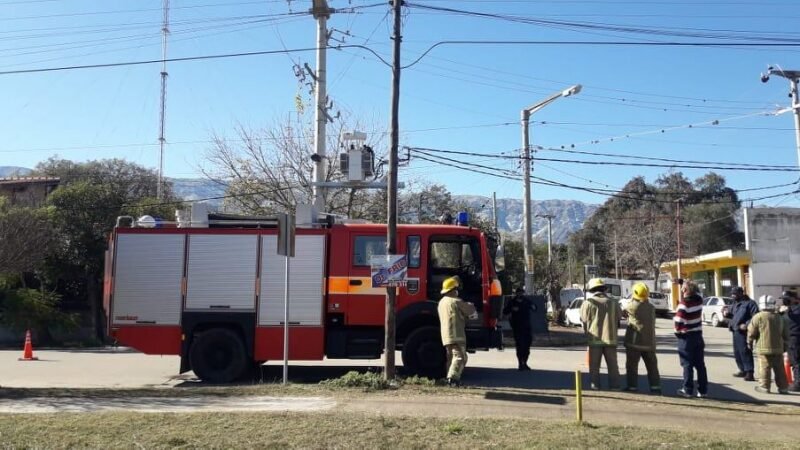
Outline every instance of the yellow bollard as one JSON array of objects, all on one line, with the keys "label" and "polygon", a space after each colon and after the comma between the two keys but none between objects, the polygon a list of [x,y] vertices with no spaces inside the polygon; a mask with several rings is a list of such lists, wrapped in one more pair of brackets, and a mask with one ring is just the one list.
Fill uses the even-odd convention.
[{"label": "yellow bollard", "polygon": [[582,424],[582,375],[581,370],[575,370],[575,381],[576,403],[576,411],[577,421]]}]

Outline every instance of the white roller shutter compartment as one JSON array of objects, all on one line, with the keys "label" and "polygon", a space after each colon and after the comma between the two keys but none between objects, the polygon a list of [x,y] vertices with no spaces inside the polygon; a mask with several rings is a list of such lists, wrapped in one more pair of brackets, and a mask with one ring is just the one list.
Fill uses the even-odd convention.
[{"label": "white roller shutter compartment", "polygon": [[[291,325],[310,326],[322,326],[323,291],[325,252],[325,235],[300,235],[296,237],[295,257],[290,258],[289,321]],[[262,265],[259,316],[259,325],[279,325],[283,322],[284,312],[284,294],[285,260],[283,256],[277,255],[277,236],[265,234],[262,238]]]},{"label": "white roller shutter compartment", "polygon": [[181,284],[183,271],[185,236],[180,234],[119,234],[115,246],[116,252],[112,312],[112,324],[127,324],[146,323],[164,325],[180,325],[181,309]]},{"label": "white roller shutter compartment", "polygon": [[193,234],[189,236],[189,247],[187,277],[187,292],[186,309],[219,311],[240,310],[253,310],[255,306],[255,289],[258,237],[254,235],[215,235]]}]

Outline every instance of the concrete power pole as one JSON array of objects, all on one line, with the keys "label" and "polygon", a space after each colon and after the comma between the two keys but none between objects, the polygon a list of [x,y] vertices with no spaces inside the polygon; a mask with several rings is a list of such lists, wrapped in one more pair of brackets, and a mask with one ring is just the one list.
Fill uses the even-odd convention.
[{"label": "concrete power pole", "polygon": [[162,68],[161,73],[160,108],[159,154],[159,163],[156,199],[163,200],[164,154],[165,146],[166,92],[168,75],[166,62],[167,56],[167,47],[169,31],[169,0],[163,0],[162,40]]},{"label": "concrete power pole", "polygon": [[[393,34],[393,53],[392,76],[390,139],[391,145],[390,149],[388,171],[387,215],[388,219],[387,234],[387,254],[396,254],[397,248],[397,210],[398,170],[399,124],[399,111],[401,64],[400,60],[401,40],[402,0],[392,0],[394,21]],[[395,350],[396,346],[395,337],[395,317],[396,287],[390,286],[387,290],[385,310],[385,355],[384,378],[392,381],[395,377]]]},{"label": "concrete power pole", "polygon": [[523,165],[523,180],[524,186],[523,211],[524,233],[523,237],[524,263],[525,268],[524,281],[525,294],[530,295],[534,295],[534,264],[532,230],[531,193],[530,179],[531,171],[531,156],[528,124],[530,119],[530,114],[527,110],[523,110],[521,114],[522,115]]},{"label": "concrete power pole", "polygon": [[552,266],[553,261],[552,254],[552,220],[554,216],[547,214],[542,215],[536,215],[539,217],[546,218],[548,223],[547,231],[548,235],[548,259],[547,282],[547,286],[546,290],[548,298],[555,310],[555,305],[552,297],[550,288],[552,284],[553,267]]},{"label": "concrete power pole", "polygon": [[[318,184],[324,182],[326,177],[326,127],[328,118],[327,109],[326,74],[328,37],[327,20],[334,11],[328,7],[327,0],[313,0],[311,12],[317,22],[317,37],[316,72],[313,76],[315,80],[315,125],[314,144],[315,152],[312,158],[314,162],[313,181]],[[320,212],[325,208],[324,201],[325,188],[315,183],[312,188],[313,205],[316,212]]]},{"label": "concrete power pole", "polygon": [[562,91],[558,92],[539,102],[522,110],[521,111],[522,141],[523,178],[524,200],[523,210],[524,232],[524,247],[525,269],[524,281],[526,294],[530,295],[534,294],[534,263],[532,229],[531,196],[531,152],[529,132],[530,116],[560,98],[578,94],[582,90],[582,85],[574,85]]},{"label": "concrete power pole", "polygon": [[495,232],[498,232],[498,222],[497,207],[497,203],[496,192],[493,192],[492,199],[493,222]]},{"label": "concrete power pole", "polygon": [[614,234],[614,248],[615,270],[615,277],[616,279],[620,279],[619,266],[618,261],[617,240],[617,233],[615,229]]},{"label": "concrete power pole", "polygon": [[681,204],[683,200],[682,198],[676,200],[676,223],[677,245],[677,278],[679,281],[682,277],[682,250],[681,227]]}]

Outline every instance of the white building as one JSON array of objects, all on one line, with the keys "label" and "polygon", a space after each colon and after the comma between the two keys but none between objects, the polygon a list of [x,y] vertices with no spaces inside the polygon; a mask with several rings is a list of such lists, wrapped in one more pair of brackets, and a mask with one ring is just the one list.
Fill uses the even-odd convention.
[{"label": "white building", "polygon": [[748,290],[755,297],[766,294],[778,296],[785,290],[793,290],[797,293],[800,286],[800,208],[744,208],[744,218],[746,247],[751,255],[750,273]]}]

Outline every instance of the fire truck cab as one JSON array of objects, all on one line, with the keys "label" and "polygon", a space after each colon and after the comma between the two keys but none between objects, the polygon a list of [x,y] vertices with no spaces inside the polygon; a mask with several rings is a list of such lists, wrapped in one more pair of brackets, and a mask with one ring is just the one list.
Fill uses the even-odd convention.
[{"label": "fire truck cab", "polygon": [[[154,227],[151,221],[120,220],[110,237],[106,258],[104,298],[110,336],[119,343],[149,354],[181,355],[181,373],[192,369],[201,380],[230,383],[266,361],[283,359],[283,329],[285,258],[277,254],[277,228],[270,218],[240,220],[210,214],[208,224],[182,226],[178,224]],[[386,253],[386,224],[327,223],[296,229],[295,256],[289,259],[289,360],[354,359],[379,359],[384,349],[385,288],[372,288],[370,258]],[[406,373],[434,377],[443,376],[446,357],[441,343],[437,310],[442,280],[457,274],[462,281],[461,298],[474,304],[480,316],[467,324],[468,351],[502,347],[499,319],[502,309],[502,292],[495,271],[491,239],[477,229],[467,226],[443,225],[399,225],[398,230],[398,252],[406,254],[408,264],[406,285],[396,288],[396,341]]]}]

